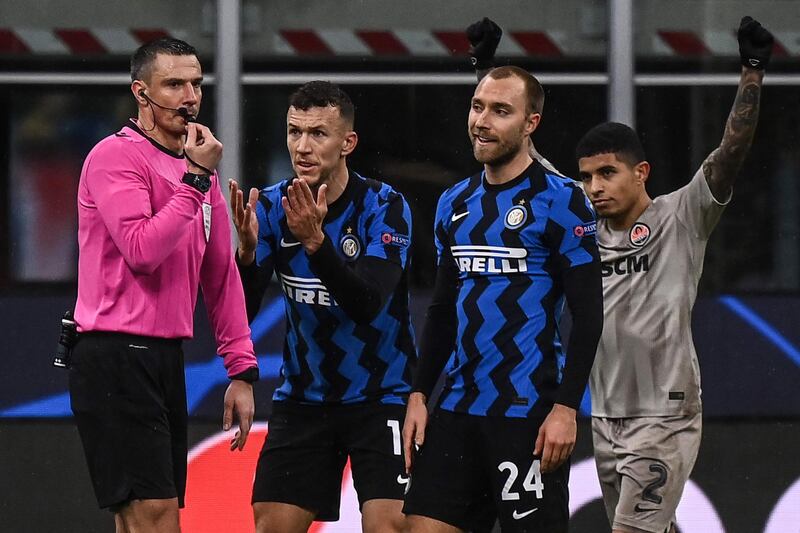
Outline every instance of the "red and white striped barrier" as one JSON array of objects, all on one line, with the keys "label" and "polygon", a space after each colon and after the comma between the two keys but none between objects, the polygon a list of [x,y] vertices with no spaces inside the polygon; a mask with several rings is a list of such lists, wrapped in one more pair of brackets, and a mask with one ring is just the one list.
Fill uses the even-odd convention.
[{"label": "red and white striped barrier", "polygon": [[[463,31],[438,31],[406,29],[389,30],[311,29],[280,30],[276,38],[276,51],[286,55],[346,55],[369,56],[435,56],[467,55],[470,45]],[[558,34],[543,32],[513,32],[501,41],[497,54],[501,56],[540,56],[557,57],[565,55]]]},{"label": "red and white striped barrier", "polygon": [[0,28],[0,54],[96,55],[117,54],[129,54],[142,44],[163,36],[179,36],[181,32],[158,28],[111,28],[71,29],[56,28],[52,29],[30,28]]},{"label": "red and white striped barrier", "polygon": [[[470,46],[462,30],[450,31],[405,29],[390,30],[317,29],[284,29],[273,35],[273,53],[280,55],[303,56],[439,56],[466,55]],[[40,54],[75,55],[129,54],[143,43],[161,36],[170,36],[180,37],[181,32],[164,29],[89,28],[59,29],[0,28],[0,54]],[[500,44],[498,56],[533,56],[558,57],[565,54],[559,33],[537,32],[511,32]]]},{"label": "red and white striped barrier", "polygon": [[[282,29],[272,35],[272,48],[261,51],[267,55],[302,56],[411,57],[436,57],[463,56],[468,53],[469,44],[462,30],[392,29]],[[158,28],[0,28],[0,55],[128,55],[143,43],[162,36],[185,37],[186,31]],[[662,29],[654,32],[649,54],[690,58],[708,56],[738,56],[738,47],[734,30],[699,32],[680,29]],[[497,52],[498,57],[534,57],[555,58],[573,55],[596,56],[605,53],[605,46],[580,47],[578,41],[570,41],[566,33],[555,31],[509,31],[504,35]],[[786,32],[776,31],[775,57],[800,56],[800,32]]]},{"label": "red and white striped barrier", "polygon": [[[721,31],[700,33],[681,30],[664,29],[658,31],[653,40],[653,50],[655,54],[662,55],[684,57],[723,56],[738,56],[738,44],[735,29],[728,32]],[[775,41],[773,51],[773,57],[787,57],[800,54],[800,32],[775,32]]]}]

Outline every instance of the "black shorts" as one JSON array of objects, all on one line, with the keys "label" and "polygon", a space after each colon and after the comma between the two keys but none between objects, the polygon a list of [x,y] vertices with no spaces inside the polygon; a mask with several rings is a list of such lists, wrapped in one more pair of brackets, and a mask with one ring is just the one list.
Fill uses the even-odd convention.
[{"label": "black shorts", "polygon": [[73,351],[69,380],[71,406],[82,442],[96,496],[100,507],[115,510],[132,499],[160,499],[177,498],[183,508],[187,467],[187,409],[183,357],[180,341],[111,333],[83,333]]},{"label": "black shorts", "polygon": [[288,503],[313,511],[319,521],[338,521],[343,470],[349,455],[354,485],[360,508],[368,500],[380,498],[402,500],[407,486],[402,452],[401,433],[405,412],[405,406],[373,403],[350,405],[310,405],[275,401],[269,422],[268,433],[257,464],[252,501]]},{"label": "black shorts", "polygon": [[437,408],[429,419],[424,445],[418,450],[413,464],[411,485],[405,501],[403,513],[430,517],[467,531],[489,531],[497,518],[503,532],[566,533],[569,515],[568,495],[569,461],[553,473],[539,474],[539,459],[533,453],[541,419],[508,418],[476,416],[452,412]]}]

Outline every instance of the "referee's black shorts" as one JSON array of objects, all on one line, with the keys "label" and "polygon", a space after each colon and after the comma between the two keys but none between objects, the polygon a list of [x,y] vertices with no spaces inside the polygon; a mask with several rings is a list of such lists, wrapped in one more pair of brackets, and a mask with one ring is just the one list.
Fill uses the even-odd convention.
[{"label": "referee's black shorts", "polygon": [[71,405],[82,442],[96,496],[100,507],[115,511],[127,502],[136,499],[167,499],[177,497],[181,508],[184,503],[187,466],[187,406],[181,341],[114,333],[90,332],[81,334],[73,352],[69,380]]}]

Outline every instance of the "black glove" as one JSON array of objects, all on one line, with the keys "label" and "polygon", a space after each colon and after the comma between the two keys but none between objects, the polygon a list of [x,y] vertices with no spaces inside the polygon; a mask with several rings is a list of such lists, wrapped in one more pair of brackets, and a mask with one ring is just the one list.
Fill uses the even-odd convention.
[{"label": "black glove", "polygon": [[773,48],[774,36],[757,21],[747,15],[741,19],[738,34],[739,50],[742,65],[748,68],[762,70],[766,68],[770,60]]},{"label": "black glove", "polygon": [[474,69],[482,70],[493,67],[493,61],[495,52],[502,36],[502,29],[494,22],[488,18],[484,17],[483,19],[470,25],[466,31],[466,35],[471,45],[469,51]]}]

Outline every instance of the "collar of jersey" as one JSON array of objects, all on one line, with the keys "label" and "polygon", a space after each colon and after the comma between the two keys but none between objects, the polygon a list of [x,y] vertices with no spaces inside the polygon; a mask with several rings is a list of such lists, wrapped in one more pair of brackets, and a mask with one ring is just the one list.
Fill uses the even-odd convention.
[{"label": "collar of jersey", "polygon": [[142,131],[132,118],[129,121],[123,125],[123,128],[127,127],[147,140],[154,146],[161,151],[166,154],[174,158],[179,159],[184,159],[184,155],[175,152],[165,147],[146,134],[143,130]]},{"label": "collar of jersey", "polygon": [[481,173],[481,179],[483,187],[488,191],[497,191],[497,192],[515,187],[534,173],[539,164],[535,159],[520,175],[502,184],[491,184],[486,180],[485,169]]},{"label": "collar of jersey", "polygon": [[342,194],[332,203],[328,207],[328,212],[326,216],[326,220],[335,220],[341,213],[350,203],[356,191],[363,183],[363,178],[355,172],[349,169],[348,170],[348,182]]}]

